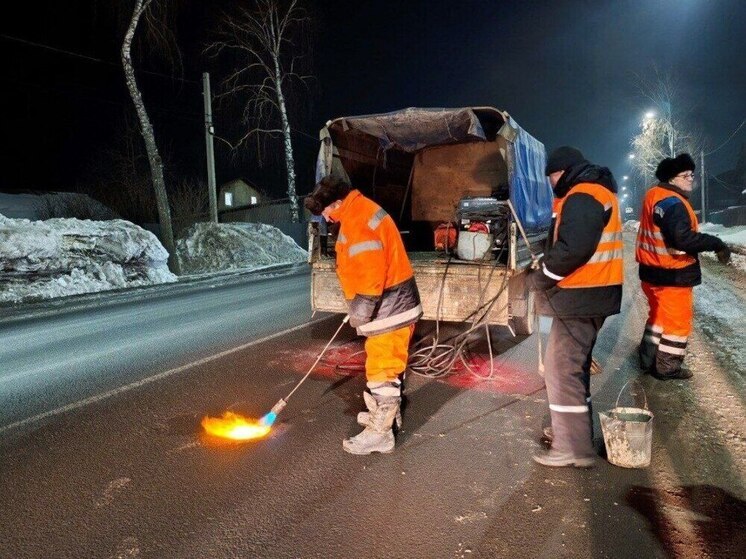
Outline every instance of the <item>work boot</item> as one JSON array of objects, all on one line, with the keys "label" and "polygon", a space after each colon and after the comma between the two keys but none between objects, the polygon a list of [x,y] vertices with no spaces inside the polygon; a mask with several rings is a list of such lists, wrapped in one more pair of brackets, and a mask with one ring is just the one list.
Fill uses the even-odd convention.
[{"label": "work boot", "polygon": [[376,397],[364,391],[363,396],[368,409],[368,420],[364,430],[357,435],[343,441],[343,448],[346,452],[357,455],[367,455],[374,452],[389,453],[394,450],[395,441],[392,426],[400,407],[400,398],[382,397]]},{"label": "work boot", "polygon": [[[370,421],[370,412],[366,411],[357,413],[357,422],[360,426],[367,427]],[[398,409],[395,417],[394,424],[397,430],[400,430],[402,426],[402,420],[401,409]]]},{"label": "work boot", "polygon": [[592,456],[579,457],[573,455],[568,452],[560,452],[550,448],[549,450],[535,455],[532,457],[534,461],[542,465],[552,467],[560,467],[573,466],[579,468],[589,468],[594,466],[596,457]]},{"label": "work boot", "polygon": [[[399,409],[397,411],[395,419],[394,426],[397,430],[400,430],[402,426],[402,410],[406,404],[406,399],[404,395],[404,381],[406,377],[406,373],[403,373],[400,377],[400,381],[394,381],[387,383],[371,383],[369,386],[373,395],[376,391],[382,388],[390,390],[392,387],[396,389],[398,383],[398,391],[401,396]],[[370,421],[370,412],[366,411],[362,411],[357,414],[357,422],[360,426],[367,427]]]},{"label": "work boot", "polygon": [[658,372],[654,368],[650,373],[653,377],[659,380],[683,380],[688,379],[693,377],[693,373],[691,370],[684,368],[680,368],[672,373],[664,374]]}]

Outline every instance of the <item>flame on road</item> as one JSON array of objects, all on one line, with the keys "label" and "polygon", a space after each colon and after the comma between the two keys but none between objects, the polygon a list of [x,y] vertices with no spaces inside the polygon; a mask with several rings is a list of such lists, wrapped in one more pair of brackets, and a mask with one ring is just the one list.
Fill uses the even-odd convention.
[{"label": "flame on road", "polygon": [[204,417],[201,423],[206,432],[214,436],[236,440],[250,440],[263,438],[268,435],[271,429],[271,424],[267,424],[251,419],[246,418],[238,414],[227,411],[220,418]]}]

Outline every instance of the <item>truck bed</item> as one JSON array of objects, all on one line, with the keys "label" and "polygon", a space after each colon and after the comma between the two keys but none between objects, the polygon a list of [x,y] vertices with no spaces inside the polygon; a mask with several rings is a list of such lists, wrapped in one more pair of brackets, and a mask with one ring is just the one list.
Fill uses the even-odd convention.
[{"label": "truck bed", "polygon": [[[424,314],[423,319],[460,322],[480,317],[494,298],[488,317],[488,323],[495,325],[507,325],[512,314],[509,305],[509,285],[514,284],[517,277],[522,275],[522,270],[512,270],[497,261],[464,261],[449,257],[441,252],[410,252],[409,255],[422,301]],[[336,275],[334,258],[324,257],[312,263],[311,305],[314,310],[347,313],[347,307]]]}]

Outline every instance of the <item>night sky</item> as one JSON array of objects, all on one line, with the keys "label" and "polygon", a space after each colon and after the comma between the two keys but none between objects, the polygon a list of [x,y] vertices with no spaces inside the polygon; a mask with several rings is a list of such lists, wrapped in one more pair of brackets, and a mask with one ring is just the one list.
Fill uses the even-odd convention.
[{"label": "night sky", "polygon": [[[326,120],[340,116],[391,111],[409,106],[442,107],[489,105],[506,110],[549,149],[566,143],[580,147],[591,161],[611,167],[618,176],[628,172],[629,142],[649,104],[641,98],[634,73],[650,78],[654,65],[675,75],[681,86],[681,104],[690,108],[690,118],[704,130],[712,147],[721,144],[746,116],[746,3],[737,0],[506,1],[356,1],[327,0],[309,5],[317,21],[314,63],[318,85],[312,111],[294,137],[301,194],[311,187],[316,143],[313,138]],[[122,25],[107,2],[48,1],[21,4],[15,16],[4,16],[0,26],[0,58],[2,69],[4,141],[0,190],[67,190],[80,183],[97,152],[115,142],[129,104],[118,56]],[[176,175],[204,175],[200,80],[202,71],[211,71],[214,87],[226,68],[200,54],[219,22],[220,13],[239,3],[227,0],[198,2],[184,1],[176,28],[184,65],[179,81],[141,73],[139,77],[161,147],[168,145]],[[218,183],[243,175],[280,196],[283,189],[279,163],[260,171],[249,162],[230,161],[225,150],[218,148]],[[732,168],[746,135],[746,128],[707,161],[715,173]],[[167,68],[146,55],[137,67],[167,74]],[[95,61],[29,44],[25,41],[89,57]],[[219,132],[230,134],[229,126],[218,116]]]}]

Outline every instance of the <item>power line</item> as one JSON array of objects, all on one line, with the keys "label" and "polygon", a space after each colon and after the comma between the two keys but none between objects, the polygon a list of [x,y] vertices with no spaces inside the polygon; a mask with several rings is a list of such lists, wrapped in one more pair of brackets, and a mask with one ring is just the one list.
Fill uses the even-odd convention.
[{"label": "power line", "polygon": [[[78,93],[68,89],[63,89],[47,85],[21,81],[10,78],[0,77],[0,84],[2,82],[34,88],[42,91],[55,93],[68,97],[91,101],[95,101],[104,104],[117,106],[132,107],[131,102],[120,101],[102,98],[98,96]],[[149,103],[146,110],[150,113],[154,113],[169,114],[175,118],[192,122],[203,122],[202,115],[156,105]]]},{"label": "power line", "polygon": [[[121,69],[121,65],[110,61],[62,49],[16,37],[11,36],[0,33],[0,38],[30,46],[78,58],[89,61],[116,67]],[[135,72],[157,76],[180,82],[201,85],[199,81],[190,80],[152,71],[136,69]]]},{"label": "power line", "polygon": [[718,147],[713,150],[706,153],[703,155],[707,156],[713,153],[714,153],[726,145],[737,133],[746,123],[746,119],[744,119],[741,123],[728,138],[725,142],[724,142]]}]

